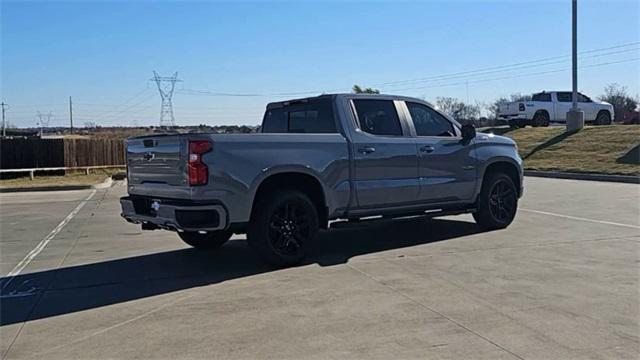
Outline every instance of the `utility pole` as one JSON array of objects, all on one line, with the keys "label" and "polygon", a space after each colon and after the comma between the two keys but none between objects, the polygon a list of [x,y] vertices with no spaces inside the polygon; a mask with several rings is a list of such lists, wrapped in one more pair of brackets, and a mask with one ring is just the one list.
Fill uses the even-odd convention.
[{"label": "utility pole", "polygon": [[584,112],[579,109],[577,100],[578,78],[578,74],[577,67],[578,69],[577,48],[577,0],[572,0],[572,109],[567,113],[566,130],[567,132],[574,131],[584,128]]},{"label": "utility pole", "polygon": [[9,105],[3,102],[0,104],[2,109],[1,111],[2,113],[2,136],[3,138],[6,137],[6,129],[5,110],[5,106],[7,106]]},{"label": "utility pole", "polygon": [[154,76],[151,80],[155,81],[157,85],[161,98],[160,127],[164,126],[175,127],[175,120],[172,105],[172,97],[176,82],[182,81],[177,78],[178,73],[176,72],[170,77],[160,77],[157,72],[153,71]]},{"label": "utility pole", "polygon": [[73,97],[69,96],[69,112],[70,130],[70,134],[73,134],[73,115],[72,102],[72,98]]}]

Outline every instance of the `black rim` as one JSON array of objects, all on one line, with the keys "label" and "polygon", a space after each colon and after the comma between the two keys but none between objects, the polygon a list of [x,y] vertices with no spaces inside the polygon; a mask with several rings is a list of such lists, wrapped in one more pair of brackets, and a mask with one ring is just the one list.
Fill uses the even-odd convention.
[{"label": "black rim", "polygon": [[304,208],[295,203],[285,203],[278,207],[271,217],[269,223],[269,238],[274,250],[283,255],[294,255],[298,253],[308,238],[311,231],[310,216]]},{"label": "black rim", "polygon": [[500,180],[495,183],[491,189],[489,196],[489,206],[492,216],[497,220],[501,222],[507,222],[511,218],[516,205],[516,195],[513,186],[505,180]]},{"label": "black rim", "polygon": [[605,125],[608,124],[609,120],[607,116],[608,115],[601,114],[603,115],[599,115],[597,120],[595,121],[599,124]]}]

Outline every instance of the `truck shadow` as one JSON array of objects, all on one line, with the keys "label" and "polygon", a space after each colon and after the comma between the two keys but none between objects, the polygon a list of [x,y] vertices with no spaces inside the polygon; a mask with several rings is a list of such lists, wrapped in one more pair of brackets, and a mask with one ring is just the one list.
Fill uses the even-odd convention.
[{"label": "truck shadow", "polygon": [[[277,270],[262,263],[243,240],[232,240],[220,249],[210,252],[199,251],[190,248],[93,263],[19,275],[13,278],[7,277],[0,279],[0,326],[67,314],[212,284]],[[454,220],[427,220],[419,218],[357,228],[337,229],[321,233],[312,255],[304,265],[316,263],[322,266],[329,266],[346,263],[350,258],[360,255],[421,245],[460,237],[480,232],[479,228],[473,223]]]}]

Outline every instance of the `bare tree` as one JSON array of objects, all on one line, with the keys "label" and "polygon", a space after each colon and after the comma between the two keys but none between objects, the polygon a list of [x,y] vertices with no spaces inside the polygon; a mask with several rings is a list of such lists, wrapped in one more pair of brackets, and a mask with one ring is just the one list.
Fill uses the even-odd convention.
[{"label": "bare tree", "polygon": [[530,94],[526,94],[524,95],[520,93],[514,93],[510,95],[510,98],[512,102],[521,101],[528,101],[532,100],[532,95]]},{"label": "bare tree", "polygon": [[486,108],[488,114],[490,118],[496,119],[498,116],[499,105],[509,102],[509,99],[508,99],[504,97],[500,97],[493,102],[487,105]]},{"label": "bare tree", "polygon": [[599,97],[600,100],[610,103],[614,107],[615,119],[621,122],[625,113],[633,111],[638,105],[638,100],[628,95],[627,88],[616,83],[612,83],[605,87],[604,94]]},{"label": "bare tree", "polygon": [[481,115],[480,106],[476,105],[466,104],[464,102],[452,97],[438,97],[436,100],[436,108],[460,122],[468,122],[470,121],[475,123]]}]

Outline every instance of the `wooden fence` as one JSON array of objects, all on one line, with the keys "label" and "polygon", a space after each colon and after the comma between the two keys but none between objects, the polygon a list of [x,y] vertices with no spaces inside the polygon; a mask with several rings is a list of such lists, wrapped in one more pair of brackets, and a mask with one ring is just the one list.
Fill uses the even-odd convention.
[{"label": "wooden fence", "polygon": [[0,144],[0,169],[38,168],[45,167],[71,167],[113,165],[125,165],[125,145],[123,140],[99,139],[1,139]]}]

